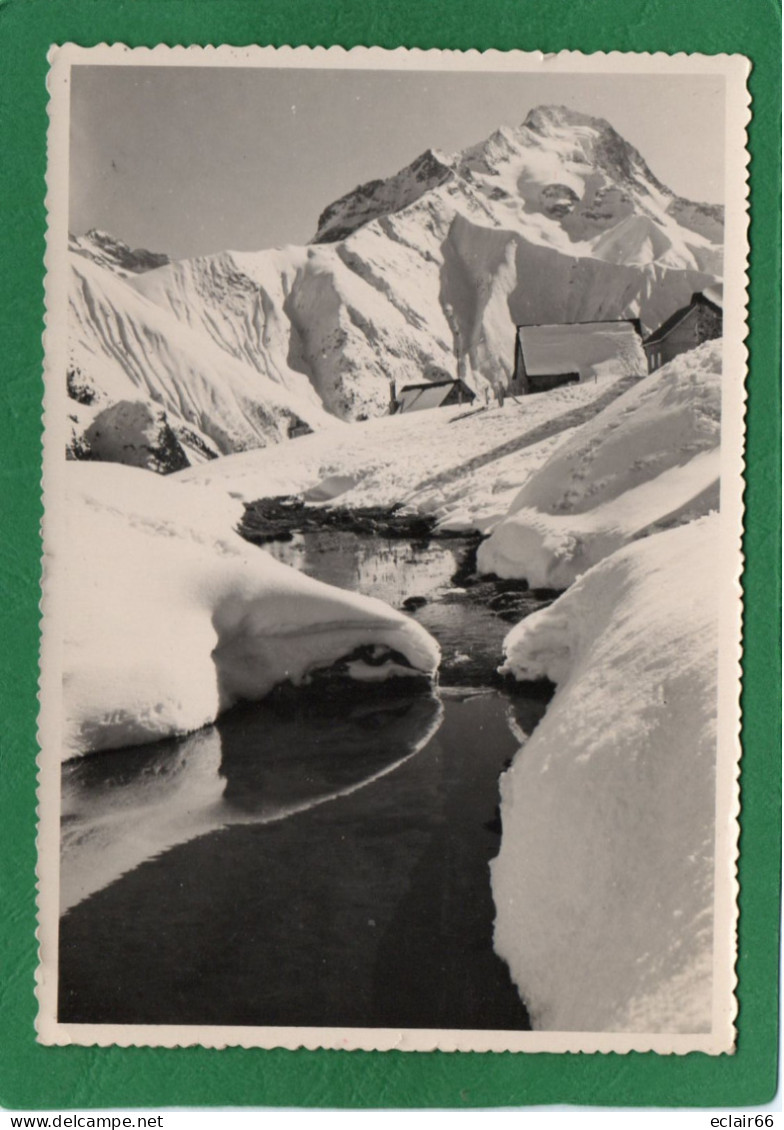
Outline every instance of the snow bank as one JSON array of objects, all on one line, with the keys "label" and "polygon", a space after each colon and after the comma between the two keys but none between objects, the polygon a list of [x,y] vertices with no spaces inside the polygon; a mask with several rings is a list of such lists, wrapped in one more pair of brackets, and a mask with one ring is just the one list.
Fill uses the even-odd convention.
[{"label": "snow bank", "polygon": [[115,464],[66,464],[68,513],[66,534],[53,559],[61,590],[69,593],[64,638],[66,757],[96,749],[132,745],[198,729],[239,699],[259,699],[281,681],[303,684],[313,673],[345,659],[346,675],[365,680],[436,672],[439,647],[419,624],[377,600],[343,591],[304,576],[243,541],[232,529],[242,509],[223,495]]},{"label": "snow bank", "polygon": [[526,579],[536,587],[567,588],[583,571],[637,536],[691,520],[719,506],[719,473],[721,341],[711,341],[680,357],[628,390],[567,438],[541,467],[529,477],[510,506],[509,513],[479,550],[478,563],[481,572]]},{"label": "snow bank", "polygon": [[585,514],[571,515],[542,515],[532,509],[523,510],[500,524],[486,544],[480,547],[478,558],[480,571],[504,577],[524,576],[532,587],[562,590],[567,588],[586,570],[627,543],[654,530],[682,524],[719,508],[720,452],[716,449],[694,457],[683,467],[673,468]]},{"label": "snow bank", "polygon": [[709,518],[644,540],[603,560],[552,605],[521,622],[507,635],[505,670],[524,680],[547,676],[559,686],[546,715],[502,779],[502,844],[491,869],[497,913],[495,949],[507,962],[537,1029],[662,1032],[709,1030],[711,1022],[712,908],[716,710],[718,518]]}]

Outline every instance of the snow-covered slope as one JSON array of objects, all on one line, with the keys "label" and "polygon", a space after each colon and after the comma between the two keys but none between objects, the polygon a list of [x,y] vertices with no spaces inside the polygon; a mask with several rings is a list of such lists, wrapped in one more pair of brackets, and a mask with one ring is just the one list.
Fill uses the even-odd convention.
[{"label": "snow-covered slope", "polygon": [[722,344],[719,338],[680,356],[620,396],[575,432],[530,476],[512,502],[508,516],[495,527],[489,539],[480,546],[477,565],[485,573],[525,578],[534,586],[566,588],[586,569],[634,538],[658,528],[680,524],[718,508]]},{"label": "snow-covered slope", "polygon": [[243,452],[184,470],[176,476],[183,481],[215,487],[247,502],[276,495],[300,495],[313,502],[328,502],[347,507],[404,505],[408,510],[447,519],[458,509],[484,514],[489,506],[500,520],[529,473],[543,461],[563,433],[588,419],[638,379],[603,376],[596,381],[559,388],[547,395],[507,399],[504,405],[468,410],[462,406],[387,416],[348,426],[336,423],[331,427],[275,448]]},{"label": "snow-covered slope", "polygon": [[70,594],[62,613],[65,618],[63,667],[66,729],[65,756],[146,742],[200,728],[239,699],[260,699],[280,682],[303,683],[314,672],[343,661],[346,676],[362,680],[435,673],[439,658],[438,646],[419,624],[381,602],[313,580],[244,542],[233,530],[242,508],[222,494],[152,475],[139,469],[90,463],[66,465],[67,525],[57,552],[59,591]]},{"label": "snow-covered slope", "polygon": [[715,806],[718,518],[712,517],[645,539],[606,558],[549,607],[523,620],[506,638],[506,670],[523,680],[547,676],[559,685],[545,716],[502,779],[502,846],[491,868],[496,911],[495,948],[507,962],[537,1029],[650,1032],[697,1032],[711,1029],[714,810]]},{"label": "snow-covered slope", "polygon": [[[156,258],[131,250],[102,232],[75,239],[72,257],[82,281],[89,275],[89,295],[75,302],[71,325],[73,353],[95,391],[111,403],[118,364],[166,410],[170,426],[185,425],[222,452],[275,442],[288,434],[280,416],[319,428],[325,411],[346,421],[387,413],[390,387],[446,374],[462,376],[476,387],[505,385],[512,371],[514,324],[637,317],[650,330],[721,273],[721,209],[678,199],[652,175],[641,156],[605,122],[559,107],[539,107],[518,128],[503,127],[485,141],[451,156],[428,151],[394,177],[362,186],[325,208],[312,246],[207,256],[146,270]],[[204,372],[194,373],[194,356],[231,388],[228,418],[217,394],[206,393]],[[180,375],[176,399],[160,382],[174,367]],[[119,326],[113,336],[103,333],[109,310]],[[75,410],[76,455],[83,429],[80,411]]]},{"label": "snow-covered slope", "polygon": [[[171,312],[132,288],[131,278],[121,278],[86,257],[73,258],[69,313],[71,334],[68,388],[78,436],[96,458],[106,457],[92,451],[87,432],[97,413],[121,401],[145,401],[166,413],[166,419],[185,447],[202,451],[204,456],[257,447],[286,438],[292,428],[321,425],[328,418],[316,396],[300,397],[218,346],[207,333],[185,327]],[[116,445],[120,454],[122,435]]]}]

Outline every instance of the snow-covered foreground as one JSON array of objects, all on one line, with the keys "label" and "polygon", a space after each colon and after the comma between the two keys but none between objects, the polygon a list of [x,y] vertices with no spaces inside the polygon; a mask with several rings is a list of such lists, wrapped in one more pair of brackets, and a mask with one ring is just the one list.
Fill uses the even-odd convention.
[{"label": "snow-covered foreground", "polygon": [[[163,478],[142,470],[95,462],[67,464],[69,522],[67,582],[75,595],[68,609],[66,697],[70,727],[67,754],[142,742],[199,728],[239,698],[260,698],[284,678],[296,682],[369,643],[402,654],[413,667],[431,674],[437,666],[437,646],[415,622],[379,602],[321,585],[251,548],[233,532],[243,510],[239,500],[299,492],[311,500],[349,506],[406,504],[409,509],[436,515],[447,528],[478,528],[501,517],[523,482],[574,429],[638,379],[609,377],[471,413],[459,408],[382,418],[348,427],[342,424],[279,446],[230,456]],[[409,671],[390,660],[382,664],[353,662],[348,673],[365,678]]]},{"label": "snow-covered foreground", "polygon": [[506,669],[522,680],[547,676],[559,686],[545,716],[502,780],[502,847],[491,869],[497,912],[495,947],[508,964],[537,1029],[589,1031],[694,1032],[710,1030],[716,734],[718,517],[711,517],[641,540],[597,564],[551,606],[513,627],[506,641]]},{"label": "snow-covered foreground", "polygon": [[[383,603],[315,581],[249,546],[234,531],[246,500],[298,494],[314,505],[402,508],[435,517],[441,529],[490,532],[477,553],[479,570],[566,590],[550,607],[521,621],[505,639],[505,671],[521,680],[549,677],[558,687],[545,716],[502,780],[502,844],[491,874],[497,914],[496,942],[538,1029],[694,1033],[710,1029],[716,736],[717,596],[721,341],[707,343],[647,377],[611,375],[489,408],[457,407],[332,426],[277,446],[228,456],[163,478],[146,471],[99,463],[69,463],[67,559],[56,564],[70,597],[65,638],[66,756],[196,730],[240,698],[258,699],[283,680],[297,684],[343,660],[346,675],[364,679],[437,672],[439,647],[419,624]],[[212,778],[206,792],[207,826],[214,819]],[[105,874],[136,856],[125,846]],[[100,856],[99,839],[85,849]]]},{"label": "snow-covered foreground", "polygon": [[495,526],[490,538],[480,547],[478,562],[481,572],[527,579],[532,586],[564,589],[595,563],[633,539],[660,529],[680,524],[718,508],[722,341],[717,339],[680,356],[649,378],[643,379],[574,432],[527,479],[510,506],[508,517]]},{"label": "snow-covered foreground", "polygon": [[64,756],[140,743],[200,728],[239,699],[259,699],[282,680],[300,684],[315,671],[345,660],[345,674],[363,681],[436,672],[439,646],[419,624],[380,601],[340,590],[305,576],[244,542],[233,530],[241,509],[220,493],[191,487],[142,470],[109,464],[71,463],[64,468],[67,486],[67,527],[55,563],[62,592],[66,592],[63,656],[66,735]]}]

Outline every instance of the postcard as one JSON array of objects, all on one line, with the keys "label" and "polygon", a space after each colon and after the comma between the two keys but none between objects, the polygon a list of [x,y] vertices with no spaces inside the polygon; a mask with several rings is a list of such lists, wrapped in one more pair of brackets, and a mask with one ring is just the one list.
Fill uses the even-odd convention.
[{"label": "postcard", "polygon": [[40,757],[38,1040],[46,1044],[561,1052],[731,1053],[734,1049],[746,313],[748,61],[740,56],[105,46],[64,45],[50,50]]}]

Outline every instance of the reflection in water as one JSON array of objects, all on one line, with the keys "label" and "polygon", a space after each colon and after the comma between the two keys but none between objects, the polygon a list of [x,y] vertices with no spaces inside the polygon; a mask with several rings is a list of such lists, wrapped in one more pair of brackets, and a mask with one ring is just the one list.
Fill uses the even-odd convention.
[{"label": "reflection in water", "polygon": [[[161,1023],[476,1028],[525,1028],[528,1018],[504,966],[492,950],[493,907],[487,866],[498,850],[498,775],[520,745],[509,726],[510,699],[496,691],[444,692],[443,713],[431,697],[381,705],[344,718],[305,712],[302,716],[254,708],[233,715],[230,731],[222,729],[224,790],[217,830],[158,852],[64,914],[60,934],[60,1020],[72,1022]],[[543,702],[514,713],[523,730],[544,707]],[[272,814],[299,807],[289,819],[275,819]],[[312,803],[330,793],[331,803]],[[89,789],[81,807],[88,813]],[[157,809],[161,822],[172,815]]]},{"label": "reflection in water", "polygon": [[359,704],[342,701],[331,706],[322,696],[299,694],[294,709],[284,704],[266,703],[243,706],[222,717],[215,726],[183,739],[98,754],[65,764],[63,772],[62,817],[61,906],[62,912],[167,848],[231,824],[274,821],[361,787],[391,770],[422,747],[438,727],[443,713],[440,702],[431,694],[397,697],[391,701],[370,690]]},{"label": "reflection in water", "polygon": [[458,568],[463,542],[434,540],[413,543],[399,538],[386,538],[376,535],[359,535],[350,531],[325,528],[294,534],[290,541],[267,543],[264,548],[280,560],[310,575],[343,588],[351,588],[366,595],[376,596],[398,608],[409,595],[425,595],[432,599],[441,591],[451,587],[451,578]]},{"label": "reflection in water", "polygon": [[220,826],[215,814],[220,807],[224,784],[219,775],[221,750],[218,732],[212,727],[181,740],[171,740],[129,749],[100,753],[65,763],[62,770],[60,904],[63,912],[162,850]]},{"label": "reflection in water", "polygon": [[[503,640],[509,629],[509,622],[503,615],[504,597],[499,597],[497,610],[473,598],[460,586],[454,581],[472,544],[468,538],[433,539],[413,542],[329,528],[297,532],[290,541],[270,542],[263,547],[281,561],[330,584],[381,599],[394,607],[407,609],[438,640],[443,654],[438,678],[442,686],[486,686],[492,683],[502,655]],[[549,602],[533,593],[515,594],[520,618]]]},{"label": "reflection in water", "polygon": [[224,799],[229,812],[273,820],[318,803],[353,791],[387,774],[424,746],[438,728],[444,712],[441,703],[432,693],[407,695],[400,690],[393,699],[385,699],[385,688],[363,688],[363,700],[358,703],[341,698],[331,703],[319,695],[298,691],[293,702],[267,704],[260,722],[258,708],[244,707],[232,712],[220,726],[223,740],[222,774],[227,778]]}]

